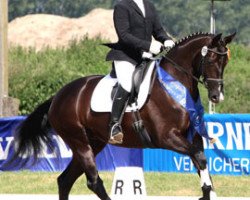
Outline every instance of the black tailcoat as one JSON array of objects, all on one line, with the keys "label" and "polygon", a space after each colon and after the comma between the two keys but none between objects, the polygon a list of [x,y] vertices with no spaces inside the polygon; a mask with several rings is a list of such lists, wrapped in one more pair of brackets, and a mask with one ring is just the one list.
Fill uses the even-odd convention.
[{"label": "black tailcoat", "polygon": [[157,40],[163,43],[165,40],[170,39],[167,35],[163,28],[161,24],[154,6],[150,1],[144,0],[145,12],[145,18],[136,3],[132,0],[122,0],[115,5],[113,18],[115,27],[118,37],[118,43],[108,44],[108,46],[112,48],[108,54],[106,60],[110,61],[117,60],[121,60],[128,61],[134,64],[138,64],[141,60],[141,56],[143,51],[148,52],[151,44],[152,36]]}]

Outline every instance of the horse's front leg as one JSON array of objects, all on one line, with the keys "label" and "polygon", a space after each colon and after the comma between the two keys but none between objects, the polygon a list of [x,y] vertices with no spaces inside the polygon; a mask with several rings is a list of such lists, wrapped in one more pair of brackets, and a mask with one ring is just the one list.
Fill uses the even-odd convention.
[{"label": "horse's front leg", "polygon": [[168,132],[168,133],[160,142],[161,147],[169,149],[177,152],[183,154],[190,156],[194,164],[197,169],[201,179],[201,184],[203,195],[204,196],[198,200],[214,200],[216,199],[216,195],[214,191],[211,178],[209,174],[207,166],[207,161],[204,152],[203,143],[202,139],[200,135],[196,134],[193,140],[193,143],[191,143],[182,135],[178,129],[173,129]]},{"label": "horse's front leg", "polygon": [[200,182],[202,190],[203,196],[203,197],[198,200],[213,200],[217,199],[216,193],[215,193],[211,177],[209,173],[207,164],[207,160],[204,153],[203,143],[202,138],[200,135],[196,134],[193,140],[193,145],[194,153],[192,157],[191,155],[191,158],[194,164],[198,171],[198,173],[200,177]]}]

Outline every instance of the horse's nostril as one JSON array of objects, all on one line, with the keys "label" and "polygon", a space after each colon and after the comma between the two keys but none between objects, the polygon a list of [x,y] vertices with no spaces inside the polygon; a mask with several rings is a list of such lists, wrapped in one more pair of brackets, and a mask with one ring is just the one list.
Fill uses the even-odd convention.
[{"label": "horse's nostril", "polygon": [[215,103],[219,102],[219,97],[217,95],[213,95],[212,97],[211,95],[211,101]]}]

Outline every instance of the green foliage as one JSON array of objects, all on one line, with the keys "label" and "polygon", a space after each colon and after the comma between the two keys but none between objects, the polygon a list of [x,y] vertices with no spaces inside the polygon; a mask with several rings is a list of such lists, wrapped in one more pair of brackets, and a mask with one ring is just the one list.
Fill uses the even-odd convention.
[{"label": "green foliage", "polygon": [[50,97],[64,85],[69,82],[77,78],[93,74],[106,74],[110,68],[111,64],[109,62],[105,62],[105,58],[108,48],[101,45],[102,41],[98,39],[92,40],[85,38],[78,44],[73,40],[68,49],[58,49],[54,50],[49,48],[45,49],[41,52],[37,52],[33,49],[26,50],[19,47],[10,49],[10,57],[9,61],[10,71],[9,92],[11,96],[21,99],[20,114],[27,114],[33,111],[34,107],[41,103]]},{"label": "green foliage", "polygon": [[[20,47],[10,49],[10,82],[10,96],[18,98],[21,100],[20,114],[27,114],[33,111],[34,107],[47,99],[57,92],[63,85],[77,78],[89,75],[98,74],[107,74],[111,68],[111,63],[105,61],[105,56],[109,49],[99,44],[103,43],[100,39],[92,40],[85,38],[79,44],[74,41],[71,43],[69,48],[65,49],[60,48],[55,50],[48,48],[36,53],[34,49],[25,50]],[[250,49],[240,45],[234,44],[230,46],[232,58],[227,66],[224,74],[225,80],[225,101],[216,106],[216,111],[219,113],[250,113],[250,81],[250,75],[249,70],[250,64]],[[203,86],[200,86],[201,95],[204,106],[207,112],[208,103],[207,92]]]}]

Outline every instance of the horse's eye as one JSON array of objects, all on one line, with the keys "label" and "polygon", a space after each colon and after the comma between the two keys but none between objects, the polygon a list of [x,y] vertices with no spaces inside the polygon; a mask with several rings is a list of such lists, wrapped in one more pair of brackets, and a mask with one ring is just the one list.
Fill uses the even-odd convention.
[{"label": "horse's eye", "polygon": [[212,64],[213,63],[213,59],[209,58],[208,57],[207,62],[208,64]]}]

